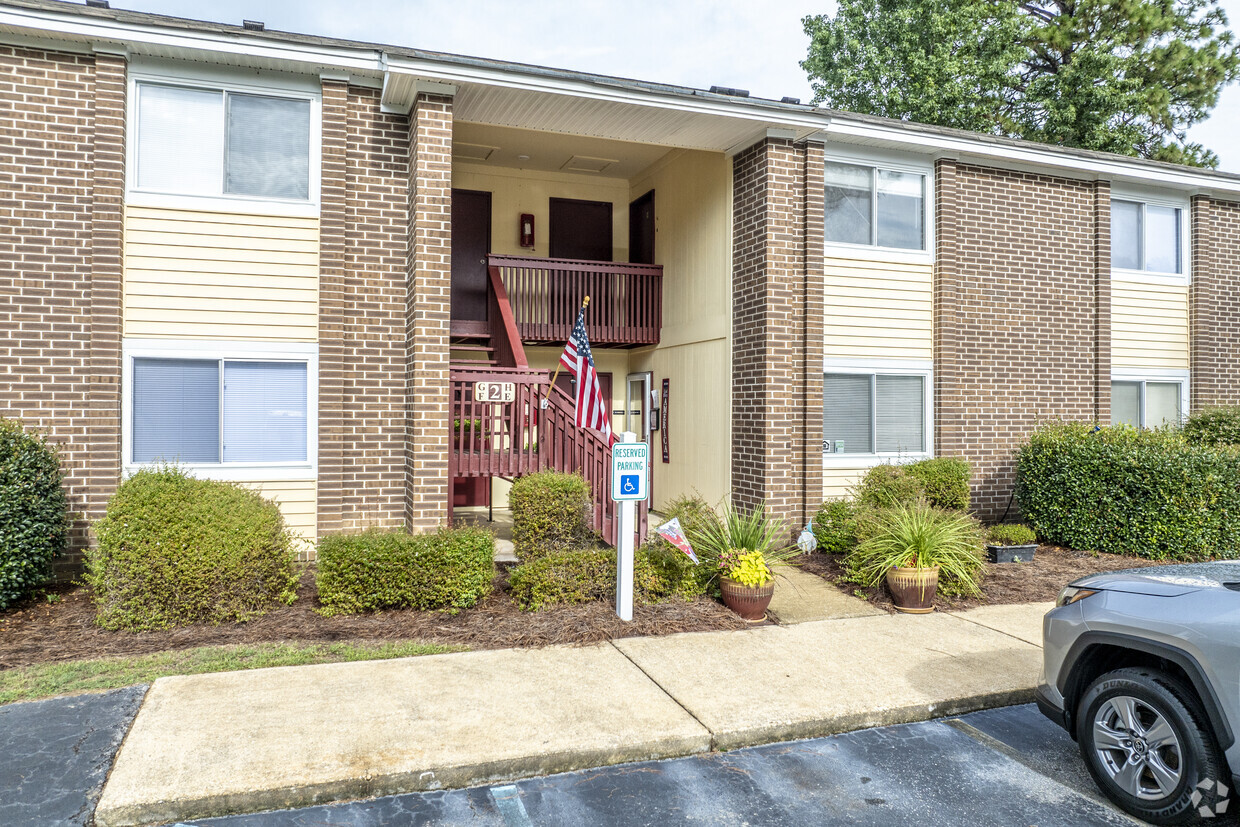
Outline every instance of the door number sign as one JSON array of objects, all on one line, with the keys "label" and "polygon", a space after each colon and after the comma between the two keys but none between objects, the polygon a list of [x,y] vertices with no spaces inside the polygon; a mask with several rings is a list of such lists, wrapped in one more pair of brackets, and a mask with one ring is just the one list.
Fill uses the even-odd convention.
[{"label": "door number sign", "polygon": [[509,403],[515,401],[515,383],[509,382],[476,382],[474,390],[475,401],[493,403]]},{"label": "door number sign", "polygon": [[642,442],[626,443],[621,442],[614,445],[612,449],[612,501],[640,501],[648,498],[649,450],[647,443]]}]

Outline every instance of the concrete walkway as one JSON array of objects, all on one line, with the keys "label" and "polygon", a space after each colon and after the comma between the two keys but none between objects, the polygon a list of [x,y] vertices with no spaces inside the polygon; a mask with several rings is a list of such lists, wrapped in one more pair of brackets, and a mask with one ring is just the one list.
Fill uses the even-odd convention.
[{"label": "concrete walkway", "polygon": [[99,827],[145,824],[404,792],[449,788],[637,760],[661,758],[948,715],[1030,700],[1038,672],[1041,651],[1030,633],[1049,605],[1031,604],[999,610],[912,616],[883,614],[723,632],[626,639],[596,646],[472,652],[397,660],[295,667],[159,679],[153,684],[114,765],[94,817]]}]

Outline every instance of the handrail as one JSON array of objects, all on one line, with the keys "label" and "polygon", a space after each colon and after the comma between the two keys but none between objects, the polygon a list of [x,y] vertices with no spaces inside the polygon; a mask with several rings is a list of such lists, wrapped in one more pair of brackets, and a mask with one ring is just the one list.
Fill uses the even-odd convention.
[{"label": "handrail", "polygon": [[[516,477],[546,469],[582,473],[592,491],[591,526],[609,543],[616,544],[618,525],[616,504],[610,499],[611,444],[598,432],[577,427],[574,420],[574,400],[560,388],[552,386],[547,371],[500,367],[466,368],[452,367],[450,381],[455,424],[450,459],[450,476],[495,476]],[[514,400],[508,403],[478,402],[474,397],[475,382],[513,382]],[[645,536],[648,520],[646,503],[639,503],[637,532],[639,543]],[[544,396],[549,401],[546,409],[539,407]]]},{"label": "handrail", "polygon": [[656,265],[499,255],[488,256],[488,268],[496,271],[510,301],[512,315],[521,340],[533,342],[561,342],[567,340],[585,295],[593,299],[586,311],[587,332],[593,345],[628,345],[657,344],[660,336],[662,301],[662,265]]},{"label": "handrail", "polygon": [[520,334],[513,315],[511,305],[498,266],[488,265],[488,275],[490,286],[488,293],[488,317],[491,321],[492,337],[495,358],[498,365],[523,368],[528,366],[524,351]]}]

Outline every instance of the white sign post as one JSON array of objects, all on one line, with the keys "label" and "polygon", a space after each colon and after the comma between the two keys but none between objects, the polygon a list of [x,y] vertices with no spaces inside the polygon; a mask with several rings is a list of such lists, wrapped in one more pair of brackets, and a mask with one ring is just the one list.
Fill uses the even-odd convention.
[{"label": "white sign post", "polygon": [[621,620],[631,621],[633,608],[634,542],[636,515],[636,502],[648,498],[649,451],[646,442],[636,442],[636,434],[625,431],[621,436],[621,441],[612,447],[612,499],[620,504],[617,534],[617,568],[616,611]]}]

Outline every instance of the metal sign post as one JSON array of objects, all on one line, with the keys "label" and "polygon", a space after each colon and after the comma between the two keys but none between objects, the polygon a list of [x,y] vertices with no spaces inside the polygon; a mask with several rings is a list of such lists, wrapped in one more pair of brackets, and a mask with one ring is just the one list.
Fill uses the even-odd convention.
[{"label": "metal sign post", "polygon": [[648,498],[649,451],[646,442],[637,442],[634,432],[624,432],[619,443],[612,447],[612,499],[620,504],[618,519],[616,610],[621,620],[631,621],[633,609],[634,559],[634,539],[636,523],[636,502]]}]

